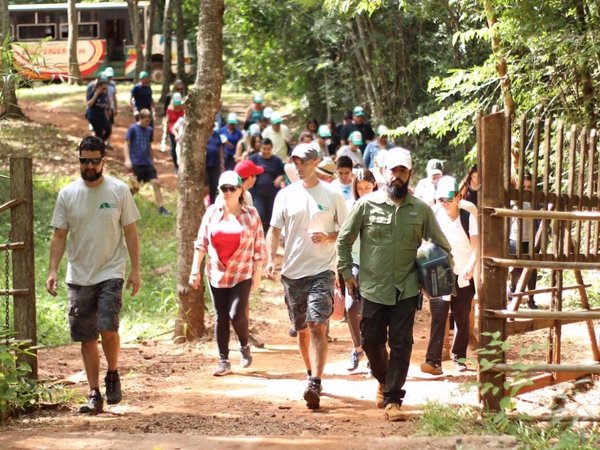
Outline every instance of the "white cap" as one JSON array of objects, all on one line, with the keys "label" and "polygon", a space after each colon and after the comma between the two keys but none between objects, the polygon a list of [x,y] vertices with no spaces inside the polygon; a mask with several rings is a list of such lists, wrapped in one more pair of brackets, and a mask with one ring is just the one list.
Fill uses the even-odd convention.
[{"label": "white cap", "polygon": [[229,170],[223,172],[220,176],[218,182],[218,186],[219,188],[226,185],[236,186],[240,186],[242,184],[242,180],[236,171]]},{"label": "white cap", "polygon": [[283,119],[280,114],[274,112],[271,116],[271,123],[274,124],[280,124],[283,120]]},{"label": "white cap", "polygon": [[232,112],[233,113],[229,113],[227,117],[227,123],[230,124],[236,124],[238,123],[237,114]]},{"label": "white cap", "polygon": [[260,133],[260,128],[258,124],[257,124],[254,123],[249,126],[248,132],[250,135],[254,135],[255,134]]},{"label": "white cap", "polygon": [[406,149],[399,147],[395,147],[385,152],[385,169],[392,169],[399,166],[402,166],[412,171],[412,159],[410,151]]},{"label": "white cap", "polygon": [[268,119],[270,119],[273,114],[273,109],[270,107],[265,107],[263,110],[263,116]]},{"label": "white cap", "polygon": [[454,177],[448,176],[444,176],[439,179],[436,190],[435,194],[435,198],[438,199],[444,198],[453,199],[458,193],[458,184]]},{"label": "white cap", "polygon": [[443,172],[443,161],[442,161],[438,159],[430,159],[427,164],[426,168],[427,176],[430,177],[437,174],[442,176]]}]

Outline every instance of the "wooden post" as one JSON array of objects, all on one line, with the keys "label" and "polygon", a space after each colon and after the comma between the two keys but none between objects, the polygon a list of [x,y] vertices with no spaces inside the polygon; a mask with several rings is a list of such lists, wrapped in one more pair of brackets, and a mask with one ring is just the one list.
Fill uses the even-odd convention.
[{"label": "wooden post", "polygon": [[[36,336],[36,308],[33,224],[32,160],[28,157],[10,158],[10,194],[13,199],[19,198],[26,201],[11,210],[11,242],[25,242],[25,249],[12,251],[13,289],[27,289],[29,293],[14,298],[14,322],[15,338],[31,340],[31,346],[35,346],[37,341]],[[28,364],[31,368],[31,377],[37,379],[37,355],[35,350],[31,350],[32,355],[19,355],[19,360]]]},{"label": "wooden post", "polygon": [[[505,219],[493,216],[489,207],[507,207],[506,191],[498,187],[505,185],[505,160],[510,152],[510,138],[505,137],[505,131],[510,137],[510,117],[505,117],[503,113],[497,113],[481,118],[481,151],[479,157],[481,164],[480,170],[482,183],[482,196],[480,212],[482,220],[482,229],[480,233],[482,237],[482,260],[491,257],[501,258],[503,254],[503,246],[507,239],[504,223]],[[487,264],[483,269],[484,273],[482,277],[479,298],[481,310],[488,309],[504,309],[506,302],[506,285],[507,269]],[[482,385],[490,383],[499,389],[490,389],[484,394],[479,394],[486,409],[497,411],[500,409],[500,402],[504,394],[503,386],[505,379],[504,374],[498,374],[490,372],[479,372],[479,379]],[[487,317],[482,314],[480,318],[480,330],[493,333],[499,331],[501,340],[506,339],[506,327],[504,319]],[[480,336],[481,347],[485,348],[490,342],[490,336]],[[506,355],[502,353],[498,355],[499,363],[505,362]]]}]

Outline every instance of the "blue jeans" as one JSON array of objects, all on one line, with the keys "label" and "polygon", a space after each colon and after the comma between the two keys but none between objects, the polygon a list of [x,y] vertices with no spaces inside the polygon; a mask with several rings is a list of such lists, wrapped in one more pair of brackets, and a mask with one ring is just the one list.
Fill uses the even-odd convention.
[{"label": "blue jeans", "polygon": [[256,193],[253,197],[254,206],[257,210],[261,219],[263,226],[265,234],[268,230],[273,211],[273,207],[275,199],[275,195],[271,196],[263,196]]}]

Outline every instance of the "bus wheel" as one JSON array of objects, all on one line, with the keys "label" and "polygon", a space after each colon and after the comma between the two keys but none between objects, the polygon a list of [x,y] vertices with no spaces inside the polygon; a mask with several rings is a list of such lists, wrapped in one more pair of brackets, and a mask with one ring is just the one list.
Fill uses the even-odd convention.
[{"label": "bus wheel", "polygon": [[162,84],[163,80],[163,73],[162,69],[155,69],[151,71],[151,76],[153,83]]}]

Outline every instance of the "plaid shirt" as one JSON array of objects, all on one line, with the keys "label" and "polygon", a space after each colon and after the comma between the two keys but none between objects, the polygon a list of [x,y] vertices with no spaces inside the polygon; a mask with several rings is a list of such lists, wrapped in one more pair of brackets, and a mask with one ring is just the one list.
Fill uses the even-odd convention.
[{"label": "plaid shirt", "polygon": [[222,264],[212,243],[212,234],[215,225],[219,223],[224,215],[223,207],[218,205],[210,205],[202,220],[194,246],[198,250],[208,255],[206,266],[206,275],[211,285],[218,288],[227,288],[232,287],[241,282],[252,278],[255,267],[261,268],[266,257],[265,239],[261,220],[255,207],[243,206],[237,219],[242,227],[242,231],[239,247],[231,257],[226,266]]}]

